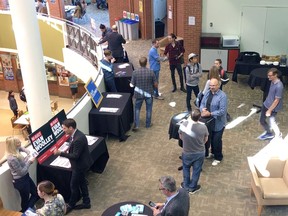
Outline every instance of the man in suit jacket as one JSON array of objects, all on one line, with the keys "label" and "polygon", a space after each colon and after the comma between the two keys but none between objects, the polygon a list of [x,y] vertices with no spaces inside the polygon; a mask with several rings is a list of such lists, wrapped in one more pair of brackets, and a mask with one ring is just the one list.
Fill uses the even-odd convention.
[{"label": "man in suit jacket", "polygon": [[114,24],[112,27],[112,33],[109,34],[104,37],[98,44],[101,44],[106,42],[107,40],[108,42],[108,48],[111,52],[112,50],[112,56],[116,59],[115,63],[122,63],[123,61],[124,55],[124,51],[122,45],[126,43],[126,41],[121,34],[118,33],[116,24],[115,26]]},{"label": "man in suit jacket", "polygon": [[188,216],[189,214],[190,202],[189,194],[185,189],[181,188],[177,190],[176,187],[176,182],[174,178],[170,176],[164,176],[159,179],[160,184],[158,189],[162,191],[162,193],[167,197],[165,203],[158,203],[157,202],[156,207],[151,208],[153,209],[153,216]]},{"label": "man in suit jacket", "polygon": [[[67,119],[62,122],[62,127],[65,133],[70,136],[69,143],[70,141],[70,147],[68,153],[55,150],[53,154],[62,156],[68,158],[71,164],[72,174],[70,183],[71,195],[69,201],[67,205],[67,213],[74,209],[90,209],[91,207],[88,189],[87,185],[87,181],[85,178],[85,174],[89,169],[92,163],[92,160],[89,153],[88,146],[87,138],[81,131],[76,128],[76,123],[74,119]],[[76,205],[79,197],[79,192],[80,190],[83,198],[83,203],[79,205]]]}]

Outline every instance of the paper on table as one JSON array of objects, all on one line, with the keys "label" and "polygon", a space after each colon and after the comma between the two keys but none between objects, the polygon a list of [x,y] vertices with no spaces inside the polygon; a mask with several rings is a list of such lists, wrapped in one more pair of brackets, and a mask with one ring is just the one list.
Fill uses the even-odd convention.
[{"label": "paper on table", "polygon": [[88,136],[86,136],[88,143],[88,145],[93,145],[98,139],[98,137]]},{"label": "paper on table", "polygon": [[101,112],[105,112],[116,113],[119,109],[120,108],[115,108],[105,107],[101,107],[99,111]]},{"label": "paper on table", "polygon": [[59,156],[49,165],[54,166],[55,166],[67,168],[71,168],[71,165],[69,159],[64,157]]},{"label": "paper on table", "polygon": [[117,67],[121,69],[128,67],[130,65],[127,63],[125,63],[120,65]]},{"label": "paper on table", "polygon": [[106,98],[121,98],[122,96],[123,95],[117,94],[107,94]]},{"label": "paper on table", "polygon": [[58,150],[62,152],[64,152],[68,150],[70,145],[69,142],[64,142],[60,147]]}]

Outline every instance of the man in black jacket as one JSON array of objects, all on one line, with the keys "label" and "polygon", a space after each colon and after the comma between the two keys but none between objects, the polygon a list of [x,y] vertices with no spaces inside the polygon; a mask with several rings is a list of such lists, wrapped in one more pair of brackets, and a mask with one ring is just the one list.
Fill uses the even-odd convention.
[{"label": "man in black jacket", "polygon": [[115,63],[122,63],[123,61],[124,55],[124,51],[122,45],[126,43],[126,41],[121,34],[118,33],[116,24],[115,26],[114,24],[112,27],[112,33],[109,34],[104,37],[98,44],[101,44],[106,42],[107,40],[108,42],[108,48],[111,52],[112,50],[112,56],[116,59]]},{"label": "man in black jacket", "polygon": [[159,183],[159,188],[166,197],[166,202],[164,203],[157,203],[155,207],[152,207],[153,211],[153,216],[188,216],[189,214],[190,203],[190,199],[188,193],[185,189],[181,188],[177,190],[176,186],[176,182],[174,178],[170,176],[163,176],[159,179],[160,185]]},{"label": "man in black jacket", "polygon": [[[70,183],[71,195],[68,203],[66,212],[68,213],[73,209],[90,209],[91,207],[88,189],[87,182],[85,178],[85,174],[89,169],[92,164],[92,160],[89,153],[88,146],[87,138],[81,131],[76,128],[76,123],[74,119],[67,119],[62,122],[62,127],[65,133],[70,136],[69,141],[70,145],[68,153],[55,150],[53,154],[68,158],[71,164],[72,174]],[[80,190],[83,198],[83,203],[79,205],[76,205],[79,197],[79,192]]]}]

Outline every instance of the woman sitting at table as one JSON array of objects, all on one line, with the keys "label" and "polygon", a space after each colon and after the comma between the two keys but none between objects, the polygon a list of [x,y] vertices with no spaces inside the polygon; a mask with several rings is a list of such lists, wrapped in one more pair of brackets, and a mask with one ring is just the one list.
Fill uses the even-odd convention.
[{"label": "woman sitting at table", "polygon": [[55,188],[54,184],[52,182],[48,181],[43,181],[39,183],[37,188],[38,194],[40,198],[44,199],[45,205],[41,208],[36,210],[37,215],[46,216],[61,216],[65,215],[66,211],[66,205],[63,196],[60,194],[58,192]]},{"label": "woman sitting at table", "polygon": [[[20,194],[21,200],[21,212],[25,212],[29,207],[34,207],[34,205],[39,198],[37,192],[36,186],[31,178],[30,178],[28,170],[30,165],[34,162],[35,158],[30,156],[30,152],[25,148],[21,147],[21,143],[19,139],[14,137],[7,137],[6,142],[6,156],[9,167],[13,178],[13,182],[14,188],[18,190]],[[20,153],[25,151],[26,155],[25,157]]]}]

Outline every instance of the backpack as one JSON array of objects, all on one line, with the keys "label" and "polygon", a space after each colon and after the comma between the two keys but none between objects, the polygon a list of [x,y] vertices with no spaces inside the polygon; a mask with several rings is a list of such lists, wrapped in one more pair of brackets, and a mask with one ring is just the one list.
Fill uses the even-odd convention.
[{"label": "backpack", "polygon": [[24,91],[24,90],[23,88],[20,92],[20,100],[23,100],[21,101],[26,102],[26,97]]},{"label": "backpack", "polygon": [[222,68],[219,75],[220,75],[220,80],[221,78],[222,85],[226,85],[229,81],[229,78],[227,74],[223,68]]}]

